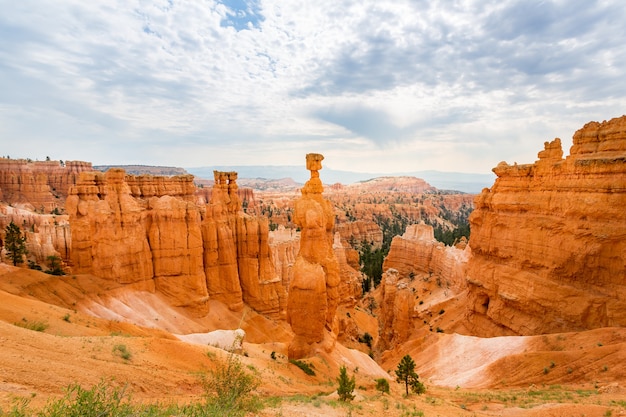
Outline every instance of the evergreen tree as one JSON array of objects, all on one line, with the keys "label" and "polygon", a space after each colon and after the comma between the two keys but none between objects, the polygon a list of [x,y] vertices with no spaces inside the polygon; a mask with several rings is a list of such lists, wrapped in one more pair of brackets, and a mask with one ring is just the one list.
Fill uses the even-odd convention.
[{"label": "evergreen tree", "polygon": [[62,261],[59,257],[55,255],[52,255],[47,257],[47,259],[49,263],[49,270],[45,271],[46,273],[59,276],[61,275],[65,275],[65,271],[64,273],[61,262]]},{"label": "evergreen tree", "polygon": [[411,387],[412,391],[418,394],[421,394],[425,392],[425,388],[423,384],[419,381],[419,377],[415,370],[415,363],[411,357],[411,356],[407,354],[401,360],[395,372],[397,377],[397,383],[405,383],[406,394],[408,397],[409,393],[409,387]]},{"label": "evergreen tree", "polygon": [[25,245],[26,239],[22,234],[21,229],[12,220],[5,230],[5,245],[8,256],[13,261],[13,265],[16,266],[24,262],[23,256],[28,253]]},{"label": "evergreen tree", "polygon": [[341,401],[351,401],[354,397],[353,392],[356,383],[354,374],[350,379],[347,375],[347,371],[345,366],[341,366],[340,371],[339,377],[337,379],[339,386],[337,392]]}]

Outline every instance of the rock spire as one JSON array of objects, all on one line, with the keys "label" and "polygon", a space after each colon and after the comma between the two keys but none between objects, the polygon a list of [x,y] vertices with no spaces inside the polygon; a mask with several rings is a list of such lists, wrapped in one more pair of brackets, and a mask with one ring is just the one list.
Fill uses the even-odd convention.
[{"label": "rock spire", "polygon": [[339,265],[333,251],[333,238],[334,216],[332,204],[322,196],[323,186],[318,174],[322,167],[323,154],[306,154],[306,168],[311,171],[311,177],[301,190],[302,196],[295,204],[294,221],[301,229],[301,238],[300,249],[294,267],[293,279],[290,283],[287,307],[287,319],[295,333],[295,337],[289,347],[289,358],[307,357],[313,353],[315,344],[323,343],[326,348],[332,348],[335,338],[333,330],[335,326],[335,314],[339,300],[338,287],[340,283]]}]

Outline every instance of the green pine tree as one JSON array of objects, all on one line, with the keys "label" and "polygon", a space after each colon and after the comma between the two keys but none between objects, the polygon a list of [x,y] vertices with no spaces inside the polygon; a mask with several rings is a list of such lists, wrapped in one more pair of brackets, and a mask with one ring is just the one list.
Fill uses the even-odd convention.
[{"label": "green pine tree", "polygon": [[12,220],[5,230],[5,245],[8,256],[12,261],[14,266],[15,266],[24,262],[23,256],[28,253],[25,245],[26,239],[22,234],[21,229]]},{"label": "green pine tree", "polygon": [[350,401],[354,399],[353,391],[356,383],[354,374],[351,378],[348,377],[346,367],[341,365],[339,377],[337,377],[337,381],[339,385],[337,392],[341,401]]},{"label": "green pine tree", "polygon": [[411,387],[412,391],[418,394],[421,394],[425,392],[425,388],[423,384],[419,381],[419,377],[415,370],[415,363],[411,357],[411,356],[407,354],[401,360],[395,372],[397,377],[397,383],[405,383],[406,394],[408,397],[409,393],[409,387]]}]

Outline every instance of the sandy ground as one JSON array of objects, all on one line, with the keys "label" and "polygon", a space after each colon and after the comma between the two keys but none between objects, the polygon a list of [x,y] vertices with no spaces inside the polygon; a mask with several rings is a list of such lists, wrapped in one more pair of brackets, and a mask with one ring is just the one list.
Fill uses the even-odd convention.
[{"label": "sandy ground", "polygon": [[[203,393],[201,375],[208,372],[228,354],[223,350],[200,343],[185,343],[173,334],[207,333],[211,330],[245,328],[246,336],[239,358],[249,371],[261,379],[257,394],[266,397],[277,397],[258,416],[412,416],[609,416],[626,415],[625,377],[626,329],[610,328],[585,332],[527,337],[504,337],[484,339],[450,333],[433,333],[427,327],[417,329],[410,341],[374,361],[365,353],[339,345],[308,360],[316,371],[316,376],[308,376],[288,361],[286,355],[291,332],[284,322],[267,319],[251,311],[233,312],[216,302],[211,302],[211,312],[206,318],[189,317],[182,311],[169,306],[155,294],[124,289],[90,276],[54,277],[37,272],[0,264],[0,407],[5,409],[17,398],[28,398],[34,406],[44,405],[48,399],[60,396],[68,385],[78,383],[87,387],[105,380],[114,384],[127,385],[134,401],[187,402],[199,399]],[[409,353],[417,363],[417,370],[428,389],[426,395],[404,398],[402,386],[393,382],[392,373],[400,358]],[[357,378],[357,397],[350,405],[337,401],[335,379],[342,364]],[[452,301],[446,297],[446,317],[436,318],[443,327],[459,319]],[[360,326],[373,334],[372,318],[361,311],[352,311]],[[390,379],[391,393],[382,395],[376,391],[374,379],[381,377]],[[127,360],[120,355],[119,346],[131,354]],[[43,324],[43,331],[30,330],[37,324]]]}]

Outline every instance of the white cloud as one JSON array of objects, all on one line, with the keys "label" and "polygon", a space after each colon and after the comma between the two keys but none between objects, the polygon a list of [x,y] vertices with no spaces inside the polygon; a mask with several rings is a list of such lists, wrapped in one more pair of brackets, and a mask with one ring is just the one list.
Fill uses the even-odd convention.
[{"label": "white cloud", "polygon": [[5,4],[0,22],[0,139],[4,153],[15,157],[81,159],[101,163],[136,163],[187,166],[265,164],[299,164],[305,152],[322,152],[332,168],[394,172],[422,169],[487,172],[501,160],[532,162],[545,141],[560,135],[567,149],[571,135],[587,121],[608,119],[625,113],[626,12],[619,1],[488,1],[470,0],[450,2],[412,1],[230,1],[70,1],[34,1]]}]

